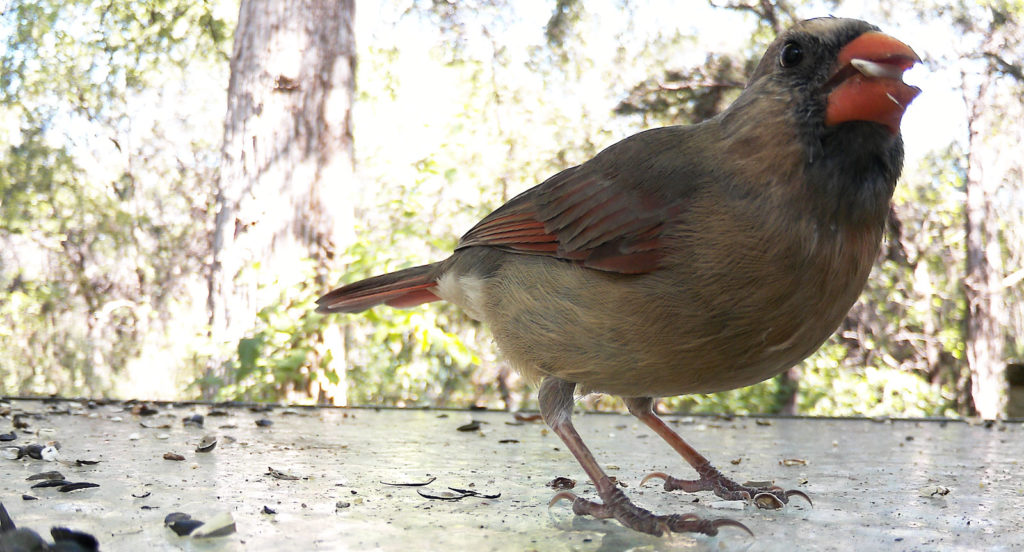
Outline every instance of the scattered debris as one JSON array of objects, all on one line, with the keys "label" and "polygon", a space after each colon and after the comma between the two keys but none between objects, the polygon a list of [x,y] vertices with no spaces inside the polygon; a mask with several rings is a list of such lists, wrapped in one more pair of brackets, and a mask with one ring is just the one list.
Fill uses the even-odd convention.
[{"label": "scattered debris", "polygon": [[50,479],[38,482],[32,485],[31,488],[34,489],[56,487],[61,487],[65,485],[71,484],[71,482],[62,478],[60,479]]},{"label": "scattered debris", "polygon": [[183,418],[183,423],[184,427],[195,427],[202,428],[204,425],[204,416],[200,414],[195,414]]},{"label": "scattered debris", "polygon": [[574,488],[576,485],[576,481],[570,478],[566,477],[559,476],[546,483],[546,486],[552,488],[556,490],[568,490]]},{"label": "scattered debris", "polygon": [[272,467],[268,467],[268,472],[264,475],[269,475],[275,479],[284,480],[297,480],[302,479],[298,476],[292,475],[276,469]]},{"label": "scattered debris", "polygon": [[101,486],[95,483],[87,482],[76,482],[74,483],[70,483],[60,487],[58,490],[60,492],[70,492],[88,488],[93,488]]},{"label": "scattered debris", "polygon": [[220,537],[232,534],[236,532],[236,526],[232,515],[228,511],[215,516],[200,527],[196,528],[191,536],[196,539]]},{"label": "scattered debris", "polygon": [[190,515],[182,512],[174,512],[164,517],[164,525],[171,529],[177,536],[186,536],[190,534],[205,523],[201,521],[192,519]]},{"label": "scattered debris", "polygon": [[920,489],[918,493],[918,497],[933,498],[942,497],[947,495],[952,491],[949,488],[937,485],[928,485]]},{"label": "scattered debris", "polygon": [[255,425],[258,427],[268,427],[272,426],[274,422],[271,420],[266,418],[262,418],[255,421]]},{"label": "scattered debris", "polygon": [[195,450],[197,452],[206,453],[212,451],[216,446],[218,441],[216,435],[209,434],[203,437],[200,441]]},{"label": "scattered debris", "polygon": [[4,442],[13,441],[17,439],[17,435],[15,431],[11,431],[11,432],[0,434],[0,442]]},{"label": "scattered debris", "polygon": [[480,493],[476,491],[456,488],[448,487],[449,491],[443,491],[439,494],[432,494],[424,493],[421,489],[416,492],[421,496],[428,499],[437,500],[455,501],[470,497],[489,499],[496,499],[500,497],[501,493],[490,495]]},{"label": "scattered debris", "polygon": [[[85,552],[97,552],[99,549],[99,542],[93,535],[83,532],[70,529],[63,527],[54,527],[50,530],[51,536],[54,540],[54,550],[73,550]],[[67,542],[72,544],[72,546],[66,547],[62,545]]]},{"label": "scattered debris", "polygon": [[31,529],[18,529],[1,502],[0,505],[0,550],[21,551],[41,551],[46,550],[84,552],[99,552],[99,541],[91,534],[62,527],[53,527],[50,532],[54,542],[53,546],[48,545],[40,535]]},{"label": "scattered debris", "polygon": [[178,461],[185,461],[185,456],[172,452],[168,452],[163,455],[163,459],[167,460]]},{"label": "scattered debris", "polygon": [[49,480],[64,479],[64,476],[58,471],[48,471],[34,474],[27,477],[26,480],[30,481],[43,480]]},{"label": "scattered debris", "polygon": [[274,515],[278,513],[275,509],[270,508],[269,506],[264,505],[262,508],[261,513],[270,515]]},{"label": "scattered debris", "polygon": [[542,416],[539,414],[525,414],[517,412],[513,414],[515,421],[524,422],[533,422],[542,420]]},{"label": "scattered debris", "polygon": [[21,458],[25,456],[26,454],[25,448],[20,446],[8,446],[0,450],[0,454],[6,459],[12,460],[16,460]]},{"label": "scattered debris", "polygon": [[521,442],[517,439],[502,439],[497,442],[500,444],[515,444]]},{"label": "scattered debris", "polygon": [[789,459],[784,459],[780,461],[780,465],[787,466],[802,466],[807,465],[807,460],[803,459],[793,458],[787,458]]},{"label": "scattered debris", "polygon": [[433,482],[438,478],[435,477],[429,477],[431,478],[424,482],[416,482],[396,483],[380,481],[381,484],[392,486],[411,487],[426,486]]},{"label": "scattered debris", "polygon": [[152,416],[158,414],[160,411],[146,403],[141,403],[133,406],[131,410],[132,414],[145,417],[148,416]]},{"label": "scattered debris", "polygon": [[27,429],[30,425],[28,421],[28,415],[23,413],[19,413],[14,415],[12,420],[12,424],[15,429]]},{"label": "scattered debris", "polygon": [[459,432],[470,432],[479,430],[481,426],[481,422],[476,420],[472,421],[456,428]]}]

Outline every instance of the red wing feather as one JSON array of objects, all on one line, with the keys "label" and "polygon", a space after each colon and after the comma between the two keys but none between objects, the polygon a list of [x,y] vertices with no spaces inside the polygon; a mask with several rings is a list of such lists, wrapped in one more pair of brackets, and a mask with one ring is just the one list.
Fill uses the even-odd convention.
[{"label": "red wing feather", "polygon": [[514,198],[484,219],[462,237],[457,249],[475,246],[489,246],[527,254],[547,255],[579,263],[590,268],[619,273],[644,273],[656,269],[663,256],[660,237],[666,221],[680,210],[678,206],[661,200],[656,193],[647,193],[644,186],[635,179],[629,184],[617,173],[601,175],[587,164],[569,169]]}]

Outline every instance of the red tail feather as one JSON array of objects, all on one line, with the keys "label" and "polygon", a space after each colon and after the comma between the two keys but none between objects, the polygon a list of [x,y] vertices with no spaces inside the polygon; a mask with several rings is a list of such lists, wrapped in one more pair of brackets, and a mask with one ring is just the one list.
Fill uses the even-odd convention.
[{"label": "red tail feather", "polygon": [[399,271],[370,278],[341,287],[328,293],[317,300],[317,312],[323,313],[342,312],[359,312],[380,304],[386,304],[397,307],[406,308],[440,299],[432,290],[436,284],[434,273],[435,264],[430,264],[410,268]]}]

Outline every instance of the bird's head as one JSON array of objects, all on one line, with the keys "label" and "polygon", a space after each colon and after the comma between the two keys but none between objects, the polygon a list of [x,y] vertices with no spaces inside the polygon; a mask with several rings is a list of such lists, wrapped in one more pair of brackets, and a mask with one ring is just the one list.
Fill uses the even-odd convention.
[{"label": "bird's head", "polygon": [[921,60],[909,46],[881,32],[875,26],[860,20],[827,17],[802,21],[783,33],[770,45],[747,85],[749,91],[767,92],[779,98],[779,91],[785,91],[798,119],[805,124],[832,127],[852,122],[866,122],[881,125],[892,134],[898,134],[903,113],[910,102],[920,93],[920,89],[902,82],[903,72]]}]

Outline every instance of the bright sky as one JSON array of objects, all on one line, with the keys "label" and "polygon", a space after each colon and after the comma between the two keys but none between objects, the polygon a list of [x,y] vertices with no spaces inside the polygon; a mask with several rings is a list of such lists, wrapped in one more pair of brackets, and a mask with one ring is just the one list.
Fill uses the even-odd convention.
[{"label": "bright sky", "polygon": [[[933,60],[954,58],[957,41],[944,32],[936,32],[935,22],[920,22],[914,15],[893,13],[886,16],[866,3],[847,2],[832,13],[810,11],[800,14],[808,16],[832,15],[865,19],[912,46],[926,62],[906,73],[906,80],[924,90],[907,112],[902,125],[909,165],[928,153],[966,136],[965,111],[958,89],[958,68],[943,67]],[[420,150],[424,153],[435,145],[424,129],[443,125],[446,120],[457,115],[461,105],[453,104],[449,92],[453,83],[446,83],[429,51],[436,42],[436,31],[408,17],[396,27],[392,25],[399,9],[382,2],[364,0],[357,5],[357,37],[364,44],[396,44],[402,52],[391,71],[415,90],[422,103],[398,105],[390,129],[408,124],[414,127],[410,132],[391,133],[386,142],[400,151]],[[750,16],[727,10],[713,8],[704,0],[652,0],[639,6],[634,14],[634,32],[640,35],[681,31],[698,36],[699,43],[687,50],[672,53],[674,68],[699,64],[708,52],[736,50],[747,43],[746,30],[752,28]],[[516,3],[518,19],[500,39],[508,48],[507,56],[516,64],[525,61],[529,48],[543,41],[543,28],[551,14],[551,2],[547,0],[526,0]],[[608,28],[608,34],[622,28],[623,19],[618,2],[586,2],[587,15]],[[593,105],[590,113],[610,112],[612,105],[605,91],[590,92],[595,97],[587,97],[584,86],[579,96],[556,99],[563,102],[576,102]],[[596,59],[613,59],[616,42],[592,40],[588,44]],[[372,114],[373,122],[361,124],[357,105],[357,133],[362,141],[380,121],[380,113]],[[637,72],[635,82],[651,76]]]}]

